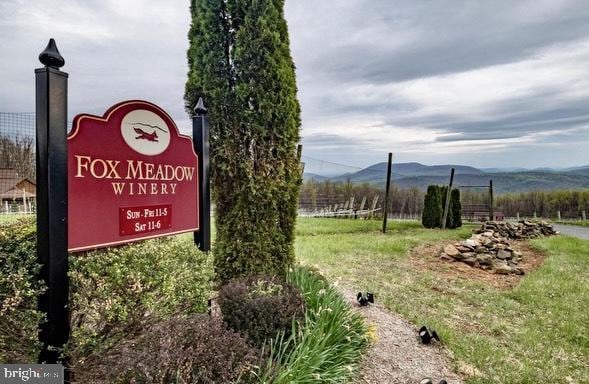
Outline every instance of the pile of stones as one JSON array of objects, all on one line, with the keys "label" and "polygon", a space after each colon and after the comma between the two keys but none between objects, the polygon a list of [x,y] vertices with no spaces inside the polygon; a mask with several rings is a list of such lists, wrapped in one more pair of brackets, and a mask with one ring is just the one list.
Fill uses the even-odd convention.
[{"label": "pile of stones", "polygon": [[501,222],[487,222],[468,239],[454,244],[446,245],[439,256],[443,259],[463,262],[471,266],[491,271],[498,274],[513,274],[524,275],[524,270],[518,265],[522,258],[522,254],[511,247],[511,240],[525,239],[556,234],[552,226],[544,222],[538,223],[534,222],[522,221],[516,224]]},{"label": "pile of stones", "polygon": [[481,228],[474,233],[481,234],[490,231],[497,233],[502,237],[512,240],[517,240],[534,238],[553,235],[557,234],[552,225],[544,221],[536,222],[522,220],[517,223],[501,222],[489,221],[483,224]]}]

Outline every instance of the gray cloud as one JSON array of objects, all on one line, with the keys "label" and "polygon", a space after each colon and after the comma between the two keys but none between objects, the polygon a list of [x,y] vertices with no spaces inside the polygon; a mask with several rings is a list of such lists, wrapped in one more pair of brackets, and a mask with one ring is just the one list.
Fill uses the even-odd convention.
[{"label": "gray cloud", "polygon": [[[584,1],[562,0],[440,1],[432,2],[373,0],[344,0],[332,1],[288,0],[286,10],[302,108],[304,152],[308,156],[354,165],[366,165],[386,159],[386,152],[394,151],[396,161],[447,162],[491,166],[524,166],[579,165],[588,163],[589,121],[589,9]],[[51,36],[56,38],[70,74],[70,115],[85,112],[100,114],[113,103],[130,98],[150,99],[165,108],[185,131],[190,123],[182,105],[186,66],[187,34],[190,22],[187,3],[128,0],[80,1],[39,1],[5,0],[0,3],[0,49],[6,56],[1,74],[0,111],[32,111],[34,107],[33,69],[39,65],[36,57]],[[474,144],[484,147],[484,161],[480,151],[471,150]]]}]

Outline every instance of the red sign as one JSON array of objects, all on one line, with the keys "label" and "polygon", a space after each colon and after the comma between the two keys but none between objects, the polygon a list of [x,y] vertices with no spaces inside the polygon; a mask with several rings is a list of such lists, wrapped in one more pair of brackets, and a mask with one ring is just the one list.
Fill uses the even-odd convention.
[{"label": "red sign", "polygon": [[68,247],[70,251],[78,251],[126,243],[133,241],[198,230],[198,162],[191,138],[179,134],[176,125],[167,113],[154,104],[144,101],[126,101],[111,107],[102,117],[85,114],[75,116],[72,131],[68,137]]}]

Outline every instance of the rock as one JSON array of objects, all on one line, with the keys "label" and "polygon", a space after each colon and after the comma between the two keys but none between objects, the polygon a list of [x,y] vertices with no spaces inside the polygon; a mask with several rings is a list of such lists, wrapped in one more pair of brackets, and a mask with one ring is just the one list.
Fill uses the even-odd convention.
[{"label": "rock", "polygon": [[462,253],[463,252],[471,252],[472,250],[472,248],[470,247],[466,247],[462,245],[456,245],[455,248]]},{"label": "rock", "polygon": [[477,262],[477,258],[473,257],[468,257],[463,260],[462,261],[472,267],[476,266]]},{"label": "rock", "polygon": [[472,239],[468,239],[463,242],[463,245],[474,248],[478,245],[476,241]]},{"label": "rock", "polygon": [[486,253],[488,251],[486,247],[482,246],[477,246],[475,250],[475,252],[480,254],[481,253]]},{"label": "rock", "polygon": [[515,271],[510,267],[510,266],[505,263],[498,262],[493,265],[494,273],[499,274],[509,274]]},{"label": "rock", "polygon": [[503,260],[511,259],[512,257],[512,253],[503,249],[499,249],[497,252],[497,258]]},{"label": "rock", "polygon": [[484,266],[488,266],[493,264],[493,259],[494,259],[492,255],[487,253],[482,253],[484,254],[478,254],[477,256],[477,260],[480,265]]},{"label": "rock", "polygon": [[446,260],[449,261],[453,261],[454,259],[445,253],[443,251],[440,255],[440,259]]},{"label": "rock", "polygon": [[454,257],[460,254],[459,250],[453,245],[449,244],[444,249],[444,253],[448,255],[449,256]]}]

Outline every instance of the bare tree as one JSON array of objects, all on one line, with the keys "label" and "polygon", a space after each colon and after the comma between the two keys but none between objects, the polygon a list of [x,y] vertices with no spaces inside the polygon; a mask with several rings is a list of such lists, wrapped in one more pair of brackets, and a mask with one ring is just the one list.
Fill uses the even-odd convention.
[{"label": "bare tree", "polygon": [[34,140],[30,137],[25,136],[12,138],[4,136],[0,136],[0,168],[10,168],[15,169],[19,177],[28,178],[34,181],[35,175],[35,153]]}]

